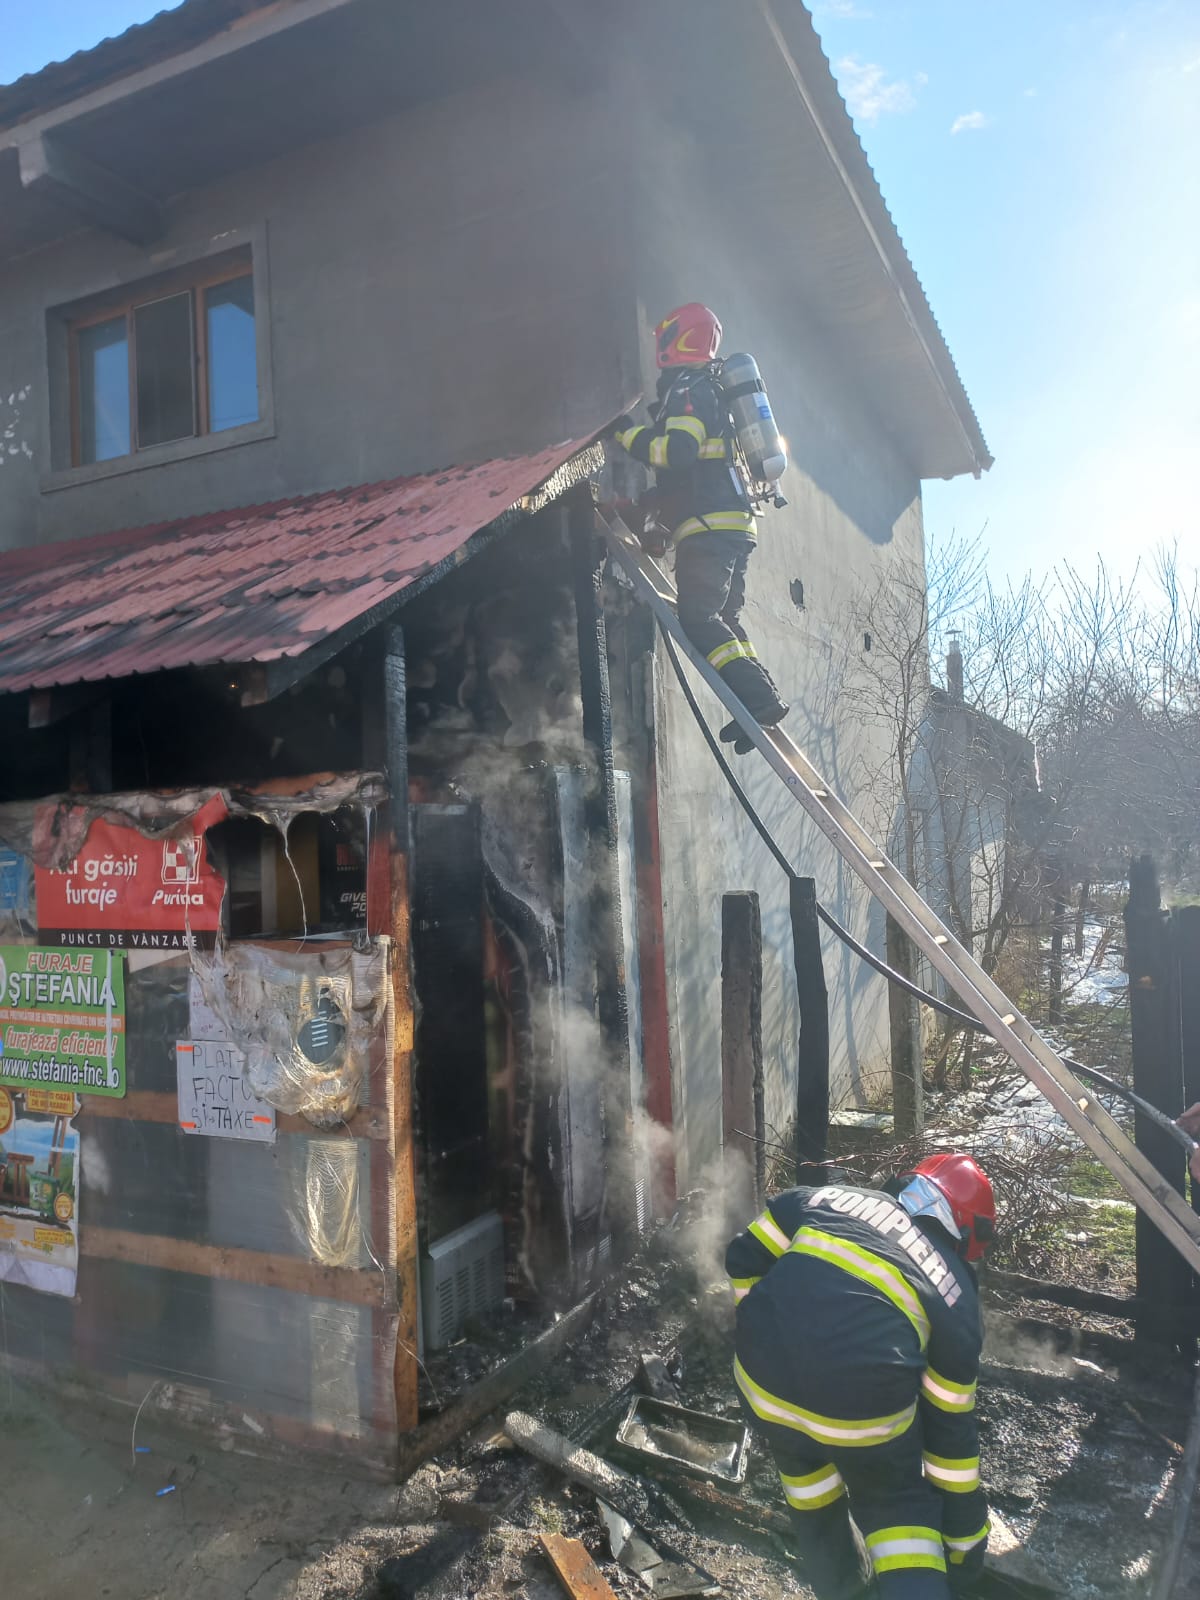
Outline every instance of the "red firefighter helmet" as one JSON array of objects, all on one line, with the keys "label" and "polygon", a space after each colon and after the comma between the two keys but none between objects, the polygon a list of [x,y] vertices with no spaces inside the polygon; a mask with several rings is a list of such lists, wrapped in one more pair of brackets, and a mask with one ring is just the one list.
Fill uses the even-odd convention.
[{"label": "red firefighter helmet", "polygon": [[907,1177],[899,1199],[911,1215],[928,1215],[938,1221],[961,1240],[961,1252],[967,1261],[978,1261],[995,1237],[995,1203],[991,1182],[972,1157],[963,1153],[941,1153],[924,1158]]},{"label": "red firefighter helmet", "polygon": [[655,328],[657,364],[660,369],[683,365],[703,365],[715,359],[722,337],[722,325],[714,313],[702,304],[693,302],[672,310]]}]

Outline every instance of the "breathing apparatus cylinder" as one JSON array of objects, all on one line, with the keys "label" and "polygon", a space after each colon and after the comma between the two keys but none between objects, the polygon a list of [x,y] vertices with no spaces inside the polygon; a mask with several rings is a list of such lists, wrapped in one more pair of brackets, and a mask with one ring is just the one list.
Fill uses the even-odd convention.
[{"label": "breathing apparatus cylinder", "polygon": [[754,483],[771,487],[777,483],[787,468],[786,445],[776,423],[756,361],[748,353],[736,353],[723,360],[720,381],[739,445]]}]

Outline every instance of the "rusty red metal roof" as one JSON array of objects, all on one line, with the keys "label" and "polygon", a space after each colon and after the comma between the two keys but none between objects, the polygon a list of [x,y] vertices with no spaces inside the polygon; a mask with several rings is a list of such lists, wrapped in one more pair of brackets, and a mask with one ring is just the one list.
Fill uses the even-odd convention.
[{"label": "rusty red metal roof", "polygon": [[406,478],[0,554],[0,694],[195,666],[271,661],[300,654],[460,556],[472,536],[545,486],[543,498],[557,490],[556,475],[589,443],[587,439],[566,441],[541,452]]}]

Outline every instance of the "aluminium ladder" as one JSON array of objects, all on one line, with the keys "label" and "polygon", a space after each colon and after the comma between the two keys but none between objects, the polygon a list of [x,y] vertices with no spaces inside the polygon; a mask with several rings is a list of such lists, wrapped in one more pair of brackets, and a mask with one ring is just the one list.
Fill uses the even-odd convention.
[{"label": "aluminium ladder", "polygon": [[1150,1218],[1194,1271],[1200,1272],[1200,1218],[1119,1127],[1090,1090],[1079,1081],[886,856],[785,732],[755,723],[717,671],[692,647],[677,618],[675,590],[615,511],[596,509],[597,528],[639,598],[644,601],[789,790],[869,890],[954,990],[973,1015],[1122,1186],[1134,1204]]}]

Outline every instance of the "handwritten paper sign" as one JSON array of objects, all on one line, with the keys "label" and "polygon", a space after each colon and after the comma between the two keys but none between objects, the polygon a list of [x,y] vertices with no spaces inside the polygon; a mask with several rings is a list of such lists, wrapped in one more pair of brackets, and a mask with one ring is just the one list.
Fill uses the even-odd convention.
[{"label": "handwritten paper sign", "polygon": [[274,1143],[276,1132],[274,1108],[253,1095],[244,1074],[245,1056],[228,1042],[208,1040],[177,1041],[178,1115],[180,1128],[187,1134]]}]

